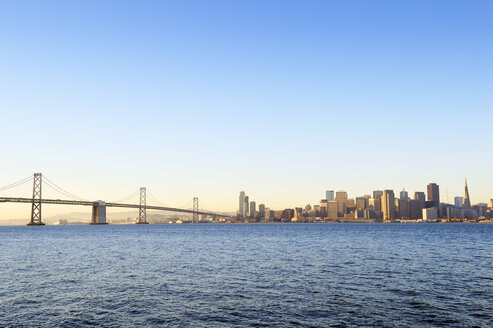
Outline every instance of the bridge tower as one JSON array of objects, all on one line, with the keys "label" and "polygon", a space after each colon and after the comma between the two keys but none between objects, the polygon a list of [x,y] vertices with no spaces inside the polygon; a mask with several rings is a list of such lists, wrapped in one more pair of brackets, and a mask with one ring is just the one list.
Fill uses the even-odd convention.
[{"label": "bridge tower", "polygon": [[193,214],[192,223],[198,223],[198,214],[199,208],[198,197],[194,197],[193,200]]},{"label": "bridge tower", "polygon": [[146,189],[145,187],[141,187],[140,190],[140,199],[139,214],[139,218],[137,224],[148,224],[148,222],[146,220]]},{"label": "bridge tower", "polygon": [[33,193],[32,202],[31,221],[27,225],[39,226],[44,225],[41,219],[41,206],[42,184],[42,173],[34,173],[33,182]]}]

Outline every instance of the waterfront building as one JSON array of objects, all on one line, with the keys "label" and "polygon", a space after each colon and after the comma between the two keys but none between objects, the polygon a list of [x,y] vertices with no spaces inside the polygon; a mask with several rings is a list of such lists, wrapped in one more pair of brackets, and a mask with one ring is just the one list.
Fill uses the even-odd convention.
[{"label": "waterfront building", "polygon": [[344,217],[347,211],[347,192],[343,191],[337,191],[336,194],[336,200],[338,204],[338,217]]},{"label": "waterfront building", "polygon": [[415,192],[414,197],[414,198],[417,202],[417,209],[419,217],[417,218],[421,219],[423,218],[422,215],[423,212],[421,211],[425,208],[426,202],[425,193],[423,192]]},{"label": "waterfront building", "polygon": [[256,207],[256,203],[255,201],[251,201],[250,203],[249,214],[250,212],[250,217],[254,218],[255,217]]},{"label": "waterfront building", "polygon": [[409,199],[409,213],[410,219],[415,220],[420,219],[422,216],[422,209],[420,206],[419,201],[415,199],[411,199],[410,201]]},{"label": "waterfront building", "polygon": [[327,190],[326,193],[326,199],[327,201],[331,201],[335,200],[334,195],[334,191],[330,190]]},{"label": "waterfront building", "polygon": [[439,188],[439,186],[435,183],[429,183],[427,187],[427,200],[431,206],[428,207],[438,207],[440,203]]},{"label": "waterfront building", "polygon": [[384,190],[381,199],[381,204],[383,216],[383,220],[395,220],[396,216],[395,203],[395,198],[393,190]]},{"label": "waterfront building", "polygon": [[423,219],[424,220],[426,221],[431,220],[436,220],[438,217],[438,211],[437,207],[431,207],[429,208],[425,208],[422,210],[423,214],[422,213]]},{"label": "waterfront building", "polygon": [[260,204],[259,206],[259,210],[260,218],[265,218],[265,210],[266,212],[265,204]]},{"label": "waterfront building", "polygon": [[319,204],[319,216],[324,217],[328,216],[327,215],[327,211],[328,201],[326,200],[321,200]]},{"label": "waterfront building", "polygon": [[239,197],[239,213],[240,217],[243,217],[244,215],[244,208],[245,192],[243,191],[241,191]]},{"label": "waterfront building", "polygon": [[338,216],[338,202],[334,200],[333,201],[329,201],[327,207],[327,217],[333,219],[337,218]]},{"label": "waterfront building", "polygon": [[248,217],[249,215],[249,196],[245,196],[244,201],[244,212],[243,217]]}]

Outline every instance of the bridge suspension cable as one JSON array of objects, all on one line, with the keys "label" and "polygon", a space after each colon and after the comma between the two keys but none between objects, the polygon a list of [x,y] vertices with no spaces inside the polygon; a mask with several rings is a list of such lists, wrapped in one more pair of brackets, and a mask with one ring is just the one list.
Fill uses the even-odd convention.
[{"label": "bridge suspension cable", "polygon": [[28,182],[32,182],[33,180],[33,178],[31,174],[30,176],[14,183],[4,186],[0,187],[0,191],[2,191],[6,190],[11,189],[24,184]]},{"label": "bridge suspension cable", "polygon": [[52,181],[45,176],[43,176],[44,184],[56,191],[72,199],[83,201],[90,201],[88,200],[77,196],[65,190],[58,186]]},{"label": "bridge suspension cable", "polygon": [[137,190],[131,194],[121,199],[113,201],[110,202],[112,203],[122,203],[127,201],[135,197],[140,194],[140,190],[141,189]]},{"label": "bridge suspension cable", "polygon": [[150,199],[154,202],[158,204],[162,205],[166,207],[168,207],[167,205],[162,202],[156,197],[148,190],[147,191],[147,197],[148,195]]}]

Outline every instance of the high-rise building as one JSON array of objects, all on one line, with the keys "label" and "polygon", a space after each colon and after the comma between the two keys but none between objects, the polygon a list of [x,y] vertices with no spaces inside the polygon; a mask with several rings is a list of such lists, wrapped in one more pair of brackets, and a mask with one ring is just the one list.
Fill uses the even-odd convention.
[{"label": "high-rise building", "polygon": [[359,210],[365,210],[368,206],[367,198],[365,197],[357,197],[356,200],[356,209]]},{"label": "high-rise building", "polygon": [[326,193],[326,200],[329,201],[333,201],[335,199],[334,196],[334,191],[330,190],[327,190]]},{"label": "high-rise building", "polygon": [[383,216],[384,221],[385,220],[395,220],[396,216],[395,203],[395,198],[393,190],[384,190],[381,199],[381,204]]},{"label": "high-rise building", "polygon": [[463,197],[457,196],[458,197],[454,197],[454,206],[458,208],[462,208],[463,204]]},{"label": "high-rise building", "polygon": [[400,199],[399,208],[399,215],[400,219],[405,220],[409,220],[410,218],[410,204],[411,200],[408,198],[406,199]]},{"label": "high-rise building", "polygon": [[429,204],[433,204],[433,206],[438,207],[440,202],[439,187],[436,183],[430,183],[427,187],[427,201],[431,203]]},{"label": "high-rise building", "polygon": [[377,191],[373,191],[373,199],[378,199],[383,195],[383,191],[379,190],[375,190]]},{"label": "high-rise building", "polygon": [[244,208],[245,192],[243,191],[241,191],[239,197],[239,213],[240,217],[243,217],[244,215]]},{"label": "high-rise building", "polygon": [[417,202],[416,207],[415,211],[416,210],[418,215],[418,219],[422,219],[422,209],[424,209],[426,204],[425,192],[415,192],[414,196],[414,200],[418,201]]},{"label": "high-rise building", "polygon": [[328,218],[329,218],[333,219],[338,217],[338,202],[334,200],[328,202],[327,214]]},{"label": "high-rise building", "polygon": [[408,192],[403,189],[400,193],[400,200],[407,200],[409,199]]},{"label": "high-rise building", "polygon": [[265,206],[264,204],[260,204],[259,207],[260,218],[265,218]]},{"label": "high-rise building", "polygon": [[422,215],[422,209],[419,204],[419,201],[415,199],[411,199],[413,200],[409,200],[409,205],[410,219],[415,220],[420,219]]},{"label": "high-rise building", "polygon": [[336,194],[336,200],[338,204],[338,217],[344,217],[346,213],[347,205],[347,192],[343,191],[337,191]]},{"label": "high-rise building", "polygon": [[467,210],[471,209],[471,204],[468,190],[467,181],[465,178],[464,194],[463,203],[463,207],[466,211]]},{"label": "high-rise building", "polygon": [[381,212],[381,196],[380,198],[374,199],[370,199],[369,205],[374,211],[375,212]]},{"label": "high-rise building", "polygon": [[245,196],[244,201],[244,212],[243,217],[248,217],[249,215],[249,196]]},{"label": "high-rise building", "polygon": [[255,201],[251,201],[250,203],[249,212],[249,216],[253,218],[254,216],[255,218],[256,207],[256,203]]}]

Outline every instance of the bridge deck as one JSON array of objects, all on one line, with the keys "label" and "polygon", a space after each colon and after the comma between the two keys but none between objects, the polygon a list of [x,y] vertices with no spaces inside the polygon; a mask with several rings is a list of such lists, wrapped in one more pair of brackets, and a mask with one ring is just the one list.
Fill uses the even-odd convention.
[{"label": "bridge deck", "polygon": [[[145,205],[146,210],[154,210],[176,212],[194,214],[192,213],[196,213],[201,215],[205,215],[221,217],[230,217],[227,215],[209,212],[199,211],[193,211],[193,210],[159,206]],[[46,204],[72,205],[83,206],[92,206],[99,203],[98,201],[78,201],[72,200],[50,199],[41,199],[41,203]],[[32,203],[34,199],[30,198],[0,197],[0,202],[27,203]],[[133,208],[138,209],[141,207],[137,204],[113,203],[105,203],[107,207]]]}]

